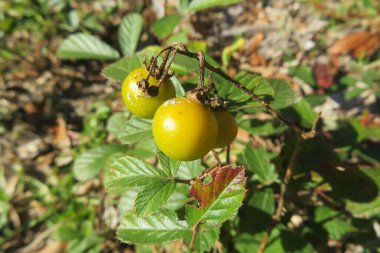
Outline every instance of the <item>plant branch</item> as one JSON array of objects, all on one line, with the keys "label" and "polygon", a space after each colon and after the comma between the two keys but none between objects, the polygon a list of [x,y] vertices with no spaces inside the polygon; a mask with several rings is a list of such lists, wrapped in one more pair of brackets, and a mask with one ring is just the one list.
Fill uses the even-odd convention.
[{"label": "plant branch", "polygon": [[285,171],[284,178],[283,178],[280,190],[280,195],[275,213],[272,217],[272,218],[274,222],[272,226],[270,226],[264,235],[264,237],[261,242],[258,250],[257,253],[263,253],[265,249],[272,231],[275,226],[281,221],[281,216],[284,205],[284,200],[287,189],[288,184],[291,178],[293,173],[293,169],[299,152],[300,150],[300,145],[302,138],[299,136],[297,136],[296,142],[293,153],[287,166]]},{"label": "plant branch", "polygon": [[211,150],[214,157],[216,161],[218,167],[220,167],[221,163],[221,161],[217,152],[215,149],[213,149]]},{"label": "plant branch", "polygon": [[195,225],[193,229],[193,232],[190,244],[190,252],[195,252],[195,244],[196,238],[198,234],[200,226],[200,222],[198,221]]}]

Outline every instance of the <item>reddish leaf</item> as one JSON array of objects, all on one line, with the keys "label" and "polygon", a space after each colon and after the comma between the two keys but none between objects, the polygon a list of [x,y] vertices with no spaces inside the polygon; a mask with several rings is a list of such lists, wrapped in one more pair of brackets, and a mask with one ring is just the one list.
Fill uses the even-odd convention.
[{"label": "reddish leaf", "polygon": [[313,65],[313,70],[318,86],[322,89],[326,89],[330,88],[333,84],[333,78],[332,67],[327,64],[321,64],[317,63]]},{"label": "reddish leaf", "polygon": [[196,199],[198,203],[198,207],[191,205],[186,207],[186,218],[189,224],[192,226],[199,222],[212,226],[219,225],[233,216],[241,205],[246,193],[245,186],[246,181],[245,172],[245,167],[240,166],[233,168],[229,165],[222,167],[217,167],[194,181],[190,190],[190,195]]},{"label": "reddish leaf", "polygon": [[[202,177],[195,180],[190,190],[190,196],[193,196],[198,202],[200,208],[206,207],[210,205],[210,203],[214,202],[224,190],[231,191],[234,189],[233,185],[238,184],[245,184],[246,178],[244,175],[245,168],[241,166],[234,168],[230,166],[225,166],[223,167],[216,167]],[[211,180],[208,182],[203,182],[207,180]]]}]

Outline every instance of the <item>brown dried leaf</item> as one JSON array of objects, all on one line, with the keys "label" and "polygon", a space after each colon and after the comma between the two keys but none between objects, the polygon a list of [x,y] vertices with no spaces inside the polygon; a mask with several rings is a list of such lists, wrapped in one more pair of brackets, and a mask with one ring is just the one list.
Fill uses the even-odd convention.
[{"label": "brown dried leaf", "polygon": [[68,133],[67,126],[65,120],[61,116],[57,118],[57,126],[54,127],[55,139],[56,144],[60,147],[62,148],[69,147],[70,145],[70,139]]},{"label": "brown dried leaf", "polygon": [[380,44],[380,36],[377,34],[373,34],[371,38],[363,44],[354,50],[353,54],[355,58],[360,58],[361,56],[365,56],[367,57],[371,55],[379,48]]},{"label": "brown dried leaf", "polygon": [[315,63],[312,68],[319,88],[323,89],[327,89],[331,87],[333,85],[334,81],[333,74],[331,70],[333,68],[327,64],[325,64]]},{"label": "brown dried leaf", "polygon": [[361,31],[363,32],[356,32],[352,33],[341,39],[335,42],[328,50],[329,54],[344,54],[356,49],[364,44],[372,37],[372,33],[365,31]]}]

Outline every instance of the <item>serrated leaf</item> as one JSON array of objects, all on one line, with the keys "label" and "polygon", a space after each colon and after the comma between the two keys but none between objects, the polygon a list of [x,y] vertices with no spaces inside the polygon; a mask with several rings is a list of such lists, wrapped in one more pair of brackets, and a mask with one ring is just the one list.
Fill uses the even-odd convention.
[{"label": "serrated leaf", "polygon": [[205,168],[202,164],[200,159],[192,161],[182,161],[179,167],[179,169],[177,173],[177,177],[178,177],[181,179],[189,180],[197,177],[203,172]]},{"label": "serrated leaf", "polygon": [[105,146],[100,146],[89,150],[83,153],[74,161],[73,170],[75,178],[80,181],[84,181],[94,177],[100,172],[102,168],[104,168],[108,160],[115,157],[116,154],[120,156],[127,151],[126,146],[120,145],[103,145]]},{"label": "serrated leaf", "polygon": [[192,1],[191,1],[189,6],[188,9],[193,12],[198,11],[209,8],[219,6],[224,6],[241,2],[241,0],[194,0]]},{"label": "serrated leaf", "polygon": [[[188,206],[186,212],[187,219],[190,225],[194,225],[198,222],[203,222],[208,225],[217,225],[222,223],[233,216],[241,205],[245,195],[245,186],[246,180],[244,167],[241,166],[234,168],[230,166],[226,166],[222,167],[216,167],[201,177],[196,179],[192,184],[190,191],[190,196],[194,197],[198,204],[198,208],[194,206]],[[212,182],[203,182],[207,177]]]},{"label": "serrated leaf", "polygon": [[[216,83],[216,86],[219,96],[231,102],[231,106],[240,107],[238,108],[245,109],[254,107],[256,108],[260,106],[260,104],[252,99],[250,95],[247,94],[227,81],[225,80],[219,83]],[[255,75],[245,72],[241,72],[234,78],[238,81],[246,88],[250,90],[260,97],[264,98],[265,96],[269,97],[273,97],[275,94],[275,92],[268,80],[260,76]]]},{"label": "serrated leaf", "polygon": [[281,133],[288,129],[288,126],[284,125],[285,124],[281,125],[281,122],[277,121],[264,121],[256,119],[242,119],[237,121],[240,128],[252,134],[259,136],[267,136]]},{"label": "serrated leaf", "polygon": [[135,204],[136,211],[138,215],[143,215],[145,216],[162,208],[166,203],[170,197],[173,192],[175,188],[176,183],[172,180],[161,180],[163,181],[158,181],[151,183],[144,187],[144,189],[138,193]]},{"label": "serrated leaf", "polygon": [[122,218],[121,223],[117,230],[117,238],[125,243],[144,244],[155,244],[170,241],[187,237],[192,233],[186,221],[179,221],[175,213],[166,209],[162,210],[154,213],[147,217],[139,217],[134,213],[128,213]]},{"label": "serrated leaf", "polygon": [[136,49],[143,26],[143,20],[140,14],[136,13],[130,13],[123,17],[123,18],[119,26],[118,33],[118,37],[120,46],[122,51],[125,56],[130,56],[134,54]]},{"label": "serrated leaf", "polygon": [[118,136],[120,132],[123,128],[126,123],[127,125],[127,123],[129,119],[129,113],[127,112],[119,112],[115,113],[108,119],[106,128],[109,133],[116,137],[117,136]]},{"label": "serrated leaf", "polygon": [[170,158],[163,153],[162,152],[158,152],[158,158],[161,166],[164,171],[166,171],[166,174],[174,177],[177,172],[181,163],[181,161],[174,160]]},{"label": "serrated leaf", "polygon": [[272,88],[274,89],[275,95],[273,99],[274,100],[270,102],[270,104],[274,109],[280,109],[288,107],[298,103],[302,100],[302,97],[293,90],[286,81],[278,79],[270,79],[269,81]]},{"label": "serrated leaf", "polygon": [[153,33],[160,39],[164,38],[171,34],[181,19],[181,15],[175,14],[171,15],[168,15],[158,20],[153,24],[152,29]]},{"label": "serrated leaf", "polygon": [[261,147],[257,148],[253,148],[251,145],[247,145],[245,151],[240,157],[248,167],[248,169],[254,173],[256,178],[260,181],[264,183],[269,183],[274,181],[277,179],[277,175],[275,171],[275,167],[270,161],[269,156],[265,148]]},{"label": "serrated leaf", "polygon": [[259,209],[269,214],[273,214],[275,209],[273,188],[266,187],[255,192],[248,202],[248,205]]},{"label": "serrated leaf", "polygon": [[122,59],[117,61],[103,69],[102,74],[106,77],[112,80],[119,82],[123,82],[127,75],[135,69],[143,66],[144,58],[149,62],[150,58],[154,55],[160,51],[160,47],[156,46],[150,46],[145,48],[141,51],[140,51],[134,55]]},{"label": "serrated leaf", "polygon": [[59,58],[66,59],[85,59],[108,60],[113,60],[119,58],[119,53],[113,48],[98,38],[89,34],[81,33],[70,35],[70,36],[62,42],[58,50],[57,54]]},{"label": "serrated leaf", "polygon": [[151,120],[144,119],[139,117],[132,117],[124,126],[120,131],[116,138],[125,144],[129,144],[138,142],[150,139],[152,138],[152,125]]},{"label": "serrated leaf", "polygon": [[175,211],[181,209],[185,204],[189,202],[189,198],[188,194],[189,190],[189,185],[185,184],[176,184],[175,190],[174,191],[167,202],[165,206],[165,208]]},{"label": "serrated leaf", "polygon": [[131,187],[140,186],[145,186],[151,183],[155,182],[159,182],[168,178],[167,177],[163,172],[163,171],[156,168],[151,165],[147,164],[140,160],[133,157],[126,156],[118,159],[114,163],[110,172],[107,176],[105,180],[105,185],[109,192],[114,193],[119,193],[124,191]]}]

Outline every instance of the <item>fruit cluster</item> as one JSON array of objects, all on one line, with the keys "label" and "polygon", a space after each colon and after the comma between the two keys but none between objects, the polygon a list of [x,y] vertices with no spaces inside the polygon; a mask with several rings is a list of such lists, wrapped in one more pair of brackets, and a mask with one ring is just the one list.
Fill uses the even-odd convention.
[{"label": "fruit cluster", "polygon": [[[209,108],[204,104],[193,96],[181,97],[175,97],[175,88],[170,79],[163,80],[158,88],[159,79],[153,76],[149,76],[147,88],[142,87],[143,80],[148,77],[148,71],[143,66],[131,72],[124,81],[122,87],[122,96],[127,109],[137,116],[144,118],[153,119],[153,135],[155,142],[159,149],[169,157],[175,160],[189,161],[201,158],[214,148],[221,148],[226,146],[232,142],[235,138],[237,133],[237,125],[234,117],[229,113],[224,110],[220,110]],[[155,88],[157,90],[153,96],[146,91]]]}]

